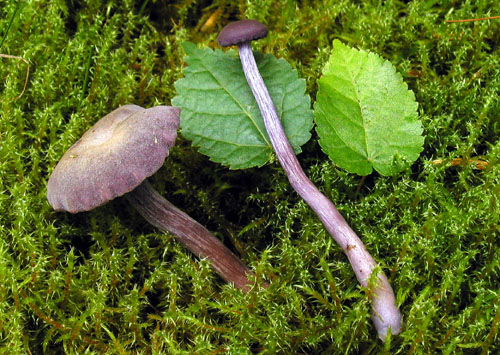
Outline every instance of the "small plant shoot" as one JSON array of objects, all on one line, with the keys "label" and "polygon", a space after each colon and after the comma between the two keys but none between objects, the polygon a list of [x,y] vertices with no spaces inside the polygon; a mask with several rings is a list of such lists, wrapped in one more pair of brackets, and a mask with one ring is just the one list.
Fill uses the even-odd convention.
[{"label": "small plant shoot", "polygon": [[[241,169],[265,165],[273,158],[273,150],[260,113],[259,108],[246,81],[237,52],[230,50],[224,53],[220,50],[200,49],[195,44],[187,42],[183,44],[186,55],[185,59],[187,66],[184,70],[185,78],[179,80],[174,84],[178,94],[172,101],[173,105],[181,108],[181,128],[183,136],[188,139],[213,161],[221,163],[233,169]],[[296,71],[284,60],[279,60],[273,56],[256,53],[258,66],[266,83],[295,153],[301,152],[300,147],[310,139],[313,119],[309,96],[305,94],[306,85],[304,79],[299,79]]]},{"label": "small plant shoot", "polygon": [[374,169],[382,175],[387,176],[393,175],[405,169],[418,158],[423,146],[422,128],[417,113],[417,103],[414,96],[390,62],[384,60],[376,54],[351,48],[334,39],[333,52],[323,70],[323,74],[319,81],[319,89],[314,107],[314,114],[321,147],[334,163],[352,173],[367,175]]}]

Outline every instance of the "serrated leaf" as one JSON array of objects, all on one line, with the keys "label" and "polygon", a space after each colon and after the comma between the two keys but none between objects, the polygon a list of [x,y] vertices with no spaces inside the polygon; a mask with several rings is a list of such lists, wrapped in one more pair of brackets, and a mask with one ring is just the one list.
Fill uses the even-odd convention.
[{"label": "serrated leaf", "polygon": [[[264,165],[272,159],[273,151],[257,104],[245,78],[237,52],[233,50],[223,52],[219,50],[201,49],[191,43],[187,42],[182,45],[185,49],[187,66],[184,71],[185,77],[174,84],[178,94],[172,101],[173,105],[181,108],[181,133],[212,160],[228,166],[233,169],[240,169]],[[305,95],[306,86],[304,79],[298,79],[297,72],[283,59],[278,60],[274,56],[255,53],[257,64],[281,119],[286,133],[296,153],[301,152],[300,147],[310,139],[313,122],[309,96]]]},{"label": "serrated leaf", "polygon": [[314,114],[320,146],[333,162],[352,173],[367,175],[374,169],[384,176],[393,175],[406,168],[418,158],[423,146],[422,128],[417,112],[417,103],[414,96],[390,62],[384,60],[375,54],[347,47],[337,40],[333,41],[333,51],[319,81],[319,89],[314,107]]}]

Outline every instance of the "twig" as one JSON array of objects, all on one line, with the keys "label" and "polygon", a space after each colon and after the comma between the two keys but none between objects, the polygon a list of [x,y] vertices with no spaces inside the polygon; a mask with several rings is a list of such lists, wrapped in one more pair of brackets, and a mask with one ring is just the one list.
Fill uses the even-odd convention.
[{"label": "twig", "polygon": [[496,19],[500,19],[500,16],[492,16],[490,17],[479,18],[469,19],[455,20],[451,20],[445,21],[448,23],[460,23],[469,22],[482,21]]},{"label": "twig", "polygon": [[13,59],[21,60],[26,63],[27,67],[26,71],[26,75],[25,79],[24,86],[20,94],[12,100],[9,102],[12,102],[20,98],[21,98],[24,93],[27,86],[27,84],[29,76],[30,65],[28,61],[24,58],[19,56],[16,56],[5,54],[0,53],[0,57],[6,58]]}]

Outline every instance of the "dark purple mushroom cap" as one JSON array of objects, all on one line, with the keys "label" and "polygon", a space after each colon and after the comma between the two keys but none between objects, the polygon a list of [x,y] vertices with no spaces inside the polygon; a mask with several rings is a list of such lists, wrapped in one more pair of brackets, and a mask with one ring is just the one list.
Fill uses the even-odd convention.
[{"label": "dark purple mushroom cap", "polygon": [[158,106],[147,109],[134,105],[125,105],[113,111],[101,119],[80,138],[64,155],[58,163],[48,181],[47,190],[47,198],[51,206],[56,210],[74,213],[90,210],[131,191],[159,169],[168,155],[170,149],[175,143],[179,121],[180,110],[176,107],[164,106]]},{"label": "dark purple mushroom cap", "polygon": [[233,45],[237,45],[241,43],[250,41],[266,37],[268,33],[268,29],[265,25],[260,22],[256,20],[250,20],[242,20],[230,23],[223,28],[219,34],[217,39],[220,46],[224,47]]}]

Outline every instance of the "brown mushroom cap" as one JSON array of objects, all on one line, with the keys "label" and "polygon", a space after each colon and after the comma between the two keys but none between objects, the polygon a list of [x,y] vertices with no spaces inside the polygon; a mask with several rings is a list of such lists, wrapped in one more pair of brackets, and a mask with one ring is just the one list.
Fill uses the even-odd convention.
[{"label": "brown mushroom cap", "polygon": [[250,41],[266,37],[268,33],[268,29],[265,25],[260,22],[256,20],[250,20],[242,20],[230,23],[223,28],[219,34],[217,39],[220,46],[224,47],[233,45],[237,45],[241,43]]},{"label": "brown mushroom cap", "polygon": [[47,190],[47,198],[51,206],[56,210],[62,210],[74,213],[90,210],[103,204],[132,190],[157,171],[163,165],[165,158],[169,155],[169,150],[175,143],[179,121],[180,110],[176,107],[158,106],[147,109],[134,105],[125,105],[113,111],[101,119],[80,138],[64,155],[58,163],[48,181]]}]

